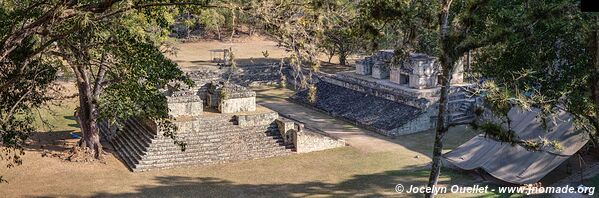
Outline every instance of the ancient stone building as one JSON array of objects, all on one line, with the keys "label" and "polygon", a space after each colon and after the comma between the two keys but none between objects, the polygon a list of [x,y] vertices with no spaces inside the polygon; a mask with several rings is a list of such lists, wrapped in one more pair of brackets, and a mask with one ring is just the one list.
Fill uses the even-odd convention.
[{"label": "ancient stone building", "polygon": [[[255,104],[255,93],[247,88],[231,83],[216,81],[213,75],[206,75],[204,79],[196,79],[196,86],[180,90],[170,87],[163,91],[168,103],[169,113],[173,118],[169,121],[176,127],[176,131],[171,131],[171,127],[146,118],[130,118],[122,122],[122,129],[116,130],[106,122],[99,122],[99,126],[102,136],[110,142],[123,162],[133,171],[143,171],[189,165],[199,165],[230,162],[284,155],[300,152],[307,152],[345,146],[343,141],[332,137],[306,130],[300,125],[292,121],[280,118],[278,113],[261,106]],[[184,151],[172,138],[163,135],[168,132],[173,132],[177,140],[186,144]]]},{"label": "ancient stone building", "polygon": [[439,73],[438,71],[440,66],[436,58],[429,55],[413,53],[415,54],[410,54],[408,58],[402,62],[400,66],[391,68],[391,72],[390,81],[401,85],[405,85],[411,88],[418,89],[424,89],[433,88],[437,86],[437,81]]},{"label": "ancient stone building", "polygon": [[[393,50],[383,50],[356,62],[356,71],[340,72],[333,74],[319,73],[317,80],[317,99],[316,103],[310,103],[305,99],[307,95],[306,91],[300,92],[291,97],[296,101],[313,106],[335,116],[388,136],[394,136],[424,131],[434,128],[438,110],[437,103],[440,89],[438,85],[439,67],[437,58],[423,54],[410,54],[406,59],[398,61],[400,65],[394,65],[392,60],[394,55]],[[462,66],[458,65],[454,72],[450,92],[449,113],[448,120],[453,123],[468,123],[474,118],[473,108],[477,98],[469,94],[470,85],[462,81]],[[389,76],[385,75],[385,70],[380,68],[389,68]]]}]

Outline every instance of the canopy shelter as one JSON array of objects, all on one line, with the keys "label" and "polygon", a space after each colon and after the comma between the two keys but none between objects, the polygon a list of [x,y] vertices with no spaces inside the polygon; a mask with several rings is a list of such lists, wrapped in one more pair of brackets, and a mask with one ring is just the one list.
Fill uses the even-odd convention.
[{"label": "canopy shelter", "polygon": [[229,49],[211,49],[210,52],[212,62],[226,64],[224,65],[228,65],[228,64],[230,57],[229,53]]},{"label": "canopy shelter", "polygon": [[519,144],[514,144],[502,142],[481,135],[477,136],[455,149],[443,155],[446,162],[465,170],[482,169],[497,179],[514,184],[532,184],[537,182],[557,167],[584,146],[589,139],[588,135],[582,130],[576,129],[573,125],[572,116],[565,112],[561,112],[553,118],[548,118],[545,127],[539,115],[539,109],[534,109],[531,111],[524,111],[519,108],[513,108],[509,111],[508,116],[512,121],[512,129],[520,140],[531,140],[540,141],[544,140],[553,141],[557,141],[562,148],[557,150],[554,146],[544,146],[537,150],[530,150]]}]

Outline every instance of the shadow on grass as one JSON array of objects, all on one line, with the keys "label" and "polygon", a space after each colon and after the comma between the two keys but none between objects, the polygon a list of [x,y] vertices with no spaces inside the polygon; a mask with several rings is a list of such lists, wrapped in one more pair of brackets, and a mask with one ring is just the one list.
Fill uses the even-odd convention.
[{"label": "shadow on grass", "polygon": [[55,151],[62,152],[71,149],[73,145],[80,139],[76,138],[72,138],[71,133],[79,136],[83,135],[79,132],[75,132],[74,130],[64,130],[62,131],[40,132],[35,132],[30,134],[29,139],[29,144],[25,148],[29,151]]},{"label": "shadow on grass", "polygon": [[[136,187],[135,192],[125,193],[116,193],[100,192],[91,197],[303,197],[316,196],[339,197],[381,197],[398,195],[395,191],[395,185],[400,184],[407,186],[421,186],[426,184],[425,180],[429,175],[428,169],[418,166],[405,168],[401,170],[387,171],[379,173],[359,175],[355,175],[351,178],[337,183],[330,183],[319,181],[315,181],[300,183],[270,184],[242,184],[221,178],[209,177],[162,176],[153,177],[156,185],[144,185]],[[451,185],[456,184],[453,177],[462,177],[454,172],[448,171],[446,175],[451,176],[440,183],[442,185]],[[421,197],[421,195],[415,195],[412,197]],[[408,194],[400,194],[404,196]]]},{"label": "shadow on grass", "polygon": [[77,123],[77,119],[75,116],[64,116],[64,118],[68,120],[72,120],[76,121],[74,124],[68,124],[68,126],[78,128],[81,126]]}]

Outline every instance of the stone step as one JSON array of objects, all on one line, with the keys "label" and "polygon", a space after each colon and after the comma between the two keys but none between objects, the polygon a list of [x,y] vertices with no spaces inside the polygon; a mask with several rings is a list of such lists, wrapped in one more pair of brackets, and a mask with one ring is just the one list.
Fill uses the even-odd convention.
[{"label": "stone step", "polygon": [[[237,134],[246,133],[252,133],[259,130],[265,130],[263,131],[272,130],[270,131],[277,129],[274,127],[263,127],[259,126],[253,127],[246,127],[233,126],[229,127],[224,127],[206,128],[202,131],[185,133],[181,134],[176,134],[182,139],[193,139],[210,135],[220,136],[225,135]],[[165,137],[161,137],[161,135],[148,135],[148,133],[144,133],[142,127],[131,122],[128,122],[125,128],[133,132],[131,135],[137,136],[142,139],[144,144],[146,145],[150,143],[156,143],[171,142],[172,139]]]},{"label": "stone step", "polygon": [[452,118],[451,122],[455,124],[456,123],[469,123],[473,121],[475,119],[474,116],[463,116],[459,117],[456,117]]},{"label": "stone step", "polygon": [[155,133],[146,128],[145,126],[141,124],[135,119],[127,119],[124,123],[124,128],[128,127],[132,130],[136,131],[140,135],[142,135],[144,139],[152,141],[150,140],[154,139],[158,137],[158,134]]},{"label": "stone step", "polygon": [[[172,139],[166,139],[162,142],[155,142],[150,145],[145,145],[136,140],[136,138],[127,131],[123,131],[117,134],[117,138],[127,144],[127,146],[134,150],[135,154],[142,155],[146,154],[148,152],[157,151],[180,150],[180,147],[174,143]],[[266,141],[273,144],[282,145],[282,138],[279,136],[268,136],[267,133],[257,132],[257,134],[247,137],[242,140],[236,141],[227,140],[228,143],[233,144],[236,142],[240,143],[249,142],[264,142]],[[187,149],[192,149],[207,143],[217,145],[223,141],[214,141],[214,139],[185,139],[183,140],[187,145]],[[213,138],[222,138],[222,136],[217,136]]]},{"label": "stone step", "polygon": [[256,158],[259,157],[277,155],[287,154],[291,154],[292,152],[288,150],[280,149],[264,148],[266,149],[254,149],[245,151],[241,151],[234,154],[223,152],[219,153],[214,151],[202,153],[188,153],[185,155],[177,155],[167,156],[159,158],[150,158],[142,160],[138,165],[150,165],[170,163],[175,162],[198,161],[204,161],[208,162],[215,161],[220,161],[224,162],[232,160],[243,159],[247,159],[248,156]]},{"label": "stone step", "polygon": [[[134,172],[160,168],[166,168],[174,166],[199,164],[220,163],[268,157],[272,156],[292,154],[295,149],[292,145],[284,145],[282,138],[278,133],[275,125],[270,125],[250,127],[241,127],[236,125],[224,126],[211,126],[194,133],[179,134],[182,140],[187,144],[186,151],[182,152],[180,147],[173,143],[172,139],[167,138],[154,134],[138,121],[134,119],[129,119],[124,121],[125,127],[117,133],[111,142],[115,148],[117,154],[126,165]],[[103,130],[108,130],[108,126],[103,123],[99,123],[99,127]]]},{"label": "stone step", "polygon": [[192,159],[197,160],[201,159],[208,160],[223,160],[230,159],[243,158],[243,156],[267,156],[273,153],[290,152],[292,151],[279,147],[266,147],[262,148],[251,148],[251,149],[235,151],[236,152],[218,150],[218,151],[192,152],[187,151],[176,154],[170,154],[152,155],[144,156],[142,160],[138,161],[140,165],[156,164],[177,161],[183,161]]},{"label": "stone step", "polygon": [[116,151],[116,153],[118,157],[127,167],[129,169],[134,172],[138,172],[139,170],[136,169],[136,167],[135,163],[132,162],[126,154],[124,154],[122,150],[117,146],[115,146],[113,145]]},{"label": "stone step", "polygon": [[137,130],[131,129],[130,126],[126,126],[123,130],[117,132],[117,135],[120,135],[129,139],[133,142],[134,142],[143,147],[147,147],[151,145],[153,139],[150,139],[140,133],[144,133]]},{"label": "stone step", "polygon": [[193,119],[195,120],[191,120],[191,122],[210,123],[232,123],[236,121],[234,116],[211,116],[207,117],[197,117]]},{"label": "stone step", "polygon": [[114,144],[118,145],[118,146],[126,155],[134,164],[139,160],[140,160],[145,153],[147,151],[140,150],[139,146],[134,146],[134,143],[129,142],[128,140],[124,140],[124,138],[114,138],[113,143]]},{"label": "stone step", "polygon": [[121,141],[116,138],[111,142],[117,152],[121,160],[125,162],[125,163],[132,171],[136,172],[138,160],[138,159],[142,158],[140,156],[136,154],[132,154],[129,150],[129,148],[126,148]]},{"label": "stone step", "polygon": [[138,151],[143,152],[147,151],[147,149],[152,143],[147,140],[142,140],[138,134],[136,134],[136,132],[128,130],[123,130],[125,131],[119,131],[116,136],[123,140],[127,141],[128,144],[135,147]]},{"label": "stone step", "polygon": [[156,169],[160,169],[169,168],[177,166],[207,165],[210,164],[224,163],[238,161],[266,158],[270,157],[290,155],[294,153],[290,151],[282,151],[277,153],[270,153],[260,156],[249,156],[244,159],[224,159],[212,160],[208,161],[208,160],[204,161],[200,160],[203,158],[195,158],[181,159],[176,161],[172,161],[160,163],[138,165],[138,171],[146,171]]},{"label": "stone step", "polygon": [[[185,152],[192,152],[199,151],[199,152],[211,149],[220,149],[225,150],[231,148],[235,148],[222,145],[222,142],[186,142],[187,144]],[[247,140],[236,142],[227,141],[227,144],[242,144],[248,147],[269,146],[273,146],[284,147],[282,144],[282,140],[265,138]],[[146,150],[148,151],[143,151],[143,154],[150,154],[158,152],[162,153],[171,154],[175,154],[181,152],[181,148],[173,143],[169,145],[153,145]]]},{"label": "stone step", "polygon": [[[189,144],[193,142],[198,143],[219,139],[227,139],[227,137],[235,135],[236,136],[247,137],[251,138],[252,137],[266,137],[281,138],[280,135],[274,135],[274,133],[266,131],[262,129],[235,129],[237,130],[225,131],[221,131],[209,133],[187,134],[178,134],[177,140],[183,141]],[[167,145],[172,143],[174,139],[166,138],[161,139],[152,141],[152,145]]]}]

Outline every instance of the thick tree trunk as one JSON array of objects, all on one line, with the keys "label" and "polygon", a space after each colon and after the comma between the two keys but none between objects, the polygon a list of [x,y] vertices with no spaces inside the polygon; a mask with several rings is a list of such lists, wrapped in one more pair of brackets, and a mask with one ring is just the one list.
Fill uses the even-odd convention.
[{"label": "thick tree trunk", "polygon": [[79,143],[79,146],[88,148],[92,150],[95,158],[101,158],[102,146],[100,140],[99,131],[97,125],[97,116],[98,118],[97,106],[92,98],[92,94],[88,84],[82,83],[78,83],[79,97],[80,104],[78,116],[80,127],[82,134],[82,138]]}]

